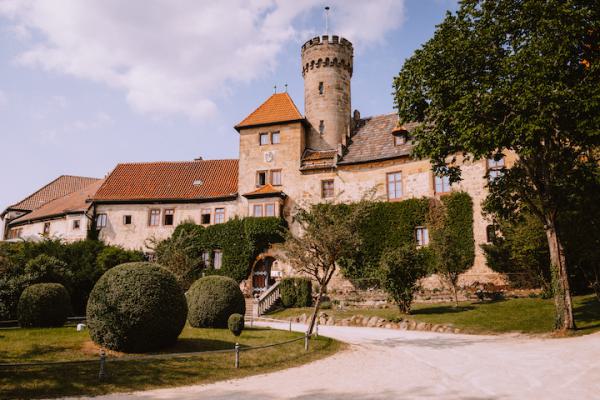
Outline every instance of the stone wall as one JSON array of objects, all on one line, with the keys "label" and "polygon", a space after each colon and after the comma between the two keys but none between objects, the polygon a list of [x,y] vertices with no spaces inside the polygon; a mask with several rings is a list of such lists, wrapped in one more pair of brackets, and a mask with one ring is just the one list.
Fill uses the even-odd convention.
[{"label": "stone wall", "polygon": [[[72,214],[61,217],[43,221],[38,221],[13,227],[22,229],[21,238],[37,240],[42,238],[45,223],[50,223],[50,230],[48,237],[61,239],[65,241],[70,242],[85,239],[87,235],[88,223],[88,218],[83,214]],[[79,220],[79,228],[75,229],[73,224],[75,220]]]},{"label": "stone wall", "polygon": [[[139,249],[143,251],[149,251],[147,240],[153,237],[157,239],[164,239],[169,237],[177,225],[186,221],[192,221],[200,225],[200,216],[203,209],[211,209],[211,223],[214,223],[214,208],[225,208],[225,222],[238,214],[237,201],[228,201],[226,202],[188,203],[170,204],[97,204],[96,214],[107,213],[107,226],[101,229],[100,238],[108,244],[119,245],[129,249]],[[159,226],[149,226],[149,214],[151,209],[161,209],[161,215]],[[164,209],[174,209],[174,222],[172,226],[164,226]],[[124,224],[124,215],[131,215],[131,225]]]}]

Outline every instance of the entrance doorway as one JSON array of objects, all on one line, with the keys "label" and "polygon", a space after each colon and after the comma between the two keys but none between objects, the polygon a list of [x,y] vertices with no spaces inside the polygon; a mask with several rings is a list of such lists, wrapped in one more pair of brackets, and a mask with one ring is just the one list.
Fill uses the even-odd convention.
[{"label": "entrance doorway", "polygon": [[267,290],[273,283],[271,276],[271,268],[275,259],[272,257],[267,256],[257,261],[254,267],[252,275],[252,291],[253,295],[260,294]]}]

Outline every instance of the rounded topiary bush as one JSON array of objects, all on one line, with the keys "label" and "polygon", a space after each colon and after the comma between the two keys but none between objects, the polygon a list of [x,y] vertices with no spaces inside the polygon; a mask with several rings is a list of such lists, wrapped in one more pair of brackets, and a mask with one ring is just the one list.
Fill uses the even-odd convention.
[{"label": "rounded topiary bush", "polygon": [[20,326],[25,327],[56,327],[64,325],[71,309],[71,303],[69,294],[63,285],[56,283],[39,283],[27,287],[22,293],[19,300],[17,308],[17,313]]},{"label": "rounded topiary bush", "polygon": [[228,327],[230,331],[235,335],[233,336],[239,336],[242,332],[244,328],[244,316],[240,314],[234,313],[236,314],[231,314],[229,318],[228,319]]},{"label": "rounded topiary bush", "polygon": [[191,326],[195,327],[212,328],[227,328],[228,318],[235,313],[245,315],[245,299],[236,281],[230,278],[222,276],[209,276],[197,280],[190,288],[187,294],[188,306],[188,320]]},{"label": "rounded topiary bush", "polygon": [[143,352],[155,350],[174,343],[184,327],[187,315],[187,307],[185,297],[173,274],[158,264],[146,262],[133,262],[119,265],[104,273],[98,281],[90,294],[87,306],[87,322],[91,337],[94,342],[109,349],[126,352]]}]

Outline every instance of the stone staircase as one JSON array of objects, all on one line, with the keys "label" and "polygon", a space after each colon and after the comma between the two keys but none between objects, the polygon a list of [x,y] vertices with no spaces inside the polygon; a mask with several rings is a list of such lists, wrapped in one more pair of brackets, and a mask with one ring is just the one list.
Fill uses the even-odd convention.
[{"label": "stone staircase", "polygon": [[263,315],[273,309],[277,305],[280,300],[280,293],[279,282],[277,282],[272,286],[270,287],[263,293],[257,298],[246,297],[245,301],[246,309],[246,317],[258,317]]}]

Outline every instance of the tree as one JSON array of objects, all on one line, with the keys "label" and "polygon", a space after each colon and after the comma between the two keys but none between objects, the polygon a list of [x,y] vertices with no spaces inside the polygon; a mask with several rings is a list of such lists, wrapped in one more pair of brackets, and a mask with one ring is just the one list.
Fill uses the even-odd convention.
[{"label": "tree", "polygon": [[311,335],[323,296],[327,291],[327,287],[338,266],[339,261],[343,258],[352,258],[361,242],[357,227],[362,218],[367,214],[368,202],[364,201],[350,205],[316,204],[306,209],[298,209],[294,216],[294,222],[300,230],[300,234],[295,235],[288,231],[282,249],[286,260],[297,272],[307,275],[317,284],[318,290],[313,312],[308,328],[307,333]]},{"label": "tree", "polygon": [[398,248],[385,250],[382,255],[379,268],[377,269],[381,286],[391,298],[398,306],[401,312],[409,315],[414,293],[419,287],[418,281],[425,276],[427,272],[425,258],[421,250],[417,249],[414,243],[410,243]]},{"label": "tree", "polygon": [[556,314],[556,327],[561,330],[574,329],[574,325],[567,266],[558,222],[573,193],[577,193],[594,174],[598,174],[598,146],[600,142],[600,8],[595,1],[577,0],[521,0],[464,0],[455,14],[449,13],[428,42],[406,61],[400,73],[394,80],[396,106],[401,120],[422,121],[414,133],[416,143],[415,156],[430,158],[435,172],[449,175],[452,182],[461,179],[460,160],[498,159],[508,152],[515,152],[518,159],[512,167],[490,183],[485,209],[502,218],[511,217],[526,209],[538,218],[543,225],[549,246]]}]

